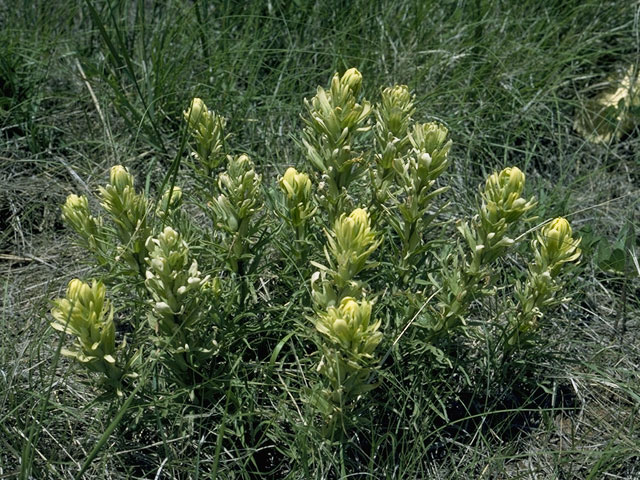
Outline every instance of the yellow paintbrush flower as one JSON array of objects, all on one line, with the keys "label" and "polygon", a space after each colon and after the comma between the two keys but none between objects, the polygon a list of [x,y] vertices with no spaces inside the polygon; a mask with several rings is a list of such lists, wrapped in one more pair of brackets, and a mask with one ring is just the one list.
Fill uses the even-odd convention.
[{"label": "yellow paintbrush flower", "polygon": [[168,226],[156,237],[149,237],[146,244],[149,255],[146,259],[147,266],[145,284],[153,298],[154,313],[161,329],[167,329],[164,333],[171,334],[175,317],[185,313],[185,301],[189,292],[193,290],[197,290],[207,281],[208,277],[203,278],[198,268],[196,260],[190,260],[189,249],[179,233],[172,228]]},{"label": "yellow paintbrush flower", "polygon": [[194,154],[199,163],[198,168],[206,177],[221,164],[225,157],[224,148],[224,143],[227,137],[223,134],[226,121],[223,117],[208,109],[202,99],[198,98],[194,98],[191,103],[189,109],[183,113],[184,119],[188,124],[191,132],[196,142],[196,148]]},{"label": "yellow paintbrush flower", "polygon": [[189,109],[183,113],[184,118],[192,129],[198,130],[201,124],[206,124],[210,119],[210,113],[206,105],[202,99],[197,97],[192,99]]},{"label": "yellow paintbrush flower", "polygon": [[233,157],[229,156],[227,170],[218,176],[218,186],[221,194],[212,200],[210,205],[216,218],[217,226],[231,233],[241,232],[242,236],[246,234],[250,218],[262,207],[262,197],[260,188],[262,177],[256,173],[254,164],[246,154]]},{"label": "yellow paintbrush flower", "polygon": [[305,124],[302,141],[308,160],[319,173],[327,184],[327,192],[320,199],[327,211],[331,223],[347,208],[346,190],[351,183],[365,172],[362,155],[354,149],[354,141],[361,134],[370,129],[367,120],[372,111],[372,105],[365,99],[358,103],[357,98],[362,81],[362,75],[355,69],[349,69],[341,77],[337,72],[332,79],[329,90],[318,87],[316,94],[311,100],[304,99],[307,114],[302,117]]},{"label": "yellow paintbrush flower", "polygon": [[174,211],[178,209],[182,201],[182,189],[178,186],[173,186],[173,188],[168,188],[165,190],[156,207],[156,215],[162,218],[169,213]]},{"label": "yellow paintbrush flower", "polygon": [[113,321],[113,315],[109,302],[105,300],[105,286],[100,282],[95,281],[90,285],[75,278],[69,282],[65,297],[55,300],[51,313],[54,319],[51,323],[52,328],[77,337],[73,348],[61,350],[64,355],[74,358],[86,366],[91,371],[104,374],[108,379],[115,382],[119,381],[122,373],[120,368],[116,366],[115,327]]},{"label": "yellow paintbrush flower", "polygon": [[304,225],[307,219],[311,217],[316,212],[316,208],[312,204],[311,196],[312,192],[311,188],[312,184],[307,174],[298,172],[294,167],[289,167],[279,182],[279,184],[285,195],[285,201],[288,212],[288,220],[295,230]]},{"label": "yellow paintbrush flower", "polygon": [[376,238],[376,233],[371,227],[368,213],[365,209],[357,208],[348,215],[344,214],[335,222],[333,230],[328,233],[327,237],[332,266],[335,274],[333,279],[340,289],[351,282],[356,275],[366,267],[368,258],[380,244],[381,240]]},{"label": "yellow paintbrush flower", "polygon": [[74,194],[70,194],[62,207],[62,219],[81,237],[84,242],[86,247],[96,254],[100,247],[99,243],[102,239],[102,233],[100,229],[102,222],[102,218],[92,216],[89,209],[88,200],[86,196],[78,196]]},{"label": "yellow paintbrush flower", "polygon": [[511,351],[518,346],[522,347],[530,345],[531,338],[539,327],[539,319],[543,317],[544,310],[560,302],[555,295],[564,288],[559,278],[564,264],[578,260],[582,252],[578,247],[581,239],[574,239],[571,227],[568,221],[562,217],[558,217],[549,222],[537,233],[536,238],[532,243],[535,259],[531,266],[524,286],[519,286],[516,290],[516,296],[519,300],[517,312],[510,317],[510,332],[507,338],[505,346],[507,351]]},{"label": "yellow paintbrush flower", "polygon": [[311,182],[307,174],[298,172],[295,168],[291,167],[285,171],[285,173],[279,182],[282,189],[285,193],[288,199],[294,200],[296,204],[306,202],[310,198],[311,190]]},{"label": "yellow paintbrush flower", "polygon": [[362,84],[362,74],[355,68],[350,68],[341,76],[343,77],[338,77],[341,84],[346,86],[352,91],[354,95],[358,94]]},{"label": "yellow paintbrush flower", "polygon": [[581,239],[574,239],[572,235],[572,230],[568,221],[562,217],[558,217],[547,224],[537,233],[536,239],[533,243],[533,247],[536,253],[536,261],[541,267],[541,269],[550,269],[554,275],[562,264],[576,260],[580,257],[581,253],[579,246]]},{"label": "yellow paintbrush flower", "polygon": [[318,316],[315,326],[318,331],[334,343],[351,354],[352,358],[369,359],[382,338],[382,333],[378,331],[381,321],[371,323],[371,316],[372,304],[365,300],[357,301],[351,297],[346,297],[341,300],[339,307],[332,306]]},{"label": "yellow paintbrush flower", "polygon": [[483,197],[484,203],[483,207],[485,219],[490,223],[496,225],[503,220],[507,223],[513,223],[525,213],[533,208],[537,204],[531,199],[528,201],[522,197],[525,185],[525,176],[523,172],[516,167],[508,167],[499,172],[495,172],[487,178]]},{"label": "yellow paintbrush flower", "polygon": [[117,164],[110,169],[110,182],[104,187],[98,188],[102,199],[102,205],[109,214],[116,227],[118,238],[121,244],[119,257],[127,263],[131,269],[143,274],[144,259],[146,252],[144,245],[146,239],[151,232],[147,222],[148,201],[144,194],[138,194],[135,190],[133,177],[126,168]]}]

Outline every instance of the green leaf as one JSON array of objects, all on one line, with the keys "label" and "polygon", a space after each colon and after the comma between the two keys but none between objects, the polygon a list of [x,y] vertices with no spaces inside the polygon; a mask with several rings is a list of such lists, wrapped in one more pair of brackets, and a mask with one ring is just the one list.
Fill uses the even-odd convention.
[{"label": "green leaf", "polygon": [[616,248],[612,249],[607,246],[608,255],[606,256],[599,257],[599,263],[598,265],[602,270],[615,273],[624,275],[626,268],[626,255],[624,250],[620,248]]}]

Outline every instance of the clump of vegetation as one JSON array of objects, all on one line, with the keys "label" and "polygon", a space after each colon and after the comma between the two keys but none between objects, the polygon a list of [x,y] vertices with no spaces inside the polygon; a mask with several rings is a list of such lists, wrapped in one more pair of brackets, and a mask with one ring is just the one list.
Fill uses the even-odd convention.
[{"label": "clump of vegetation", "polygon": [[[580,252],[567,220],[558,217],[538,230],[532,244],[534,260],[522,287],[516,280],[518,273],[496,276],[494,264],[514,246],[536,200],[524,198],[525,174],[515,166],[490,174],[480,195],[479,212],[470,219],[457,221],[458,236],[452,249],[433,236],[449,234],[440,214],[447,205],[443,200],[451,141],[446,127],[439,123],[412,123],[413,99],[406,86],[398,85],[383,90],[381,103],[373,105],[361,96],[362,75],[355,68],[334,76],[329,91],[319,87],[316,96],[307,102],[303,138],[309,174],[289,168],[279,180],[278,201],[269,204],[262,178],[248,155],[227,153],[225,121],[196,97],[184,115],[194,145],[189,169],[194,181],[164,192],[158,202],[135,189],[133,177],[122,165],[112,166],[109,183],[98,192],[106,215],[92,215],[87,197],[71,194],[63,207],[63,217],[104,276],[90,286],[77,279],[71,281],[65,298],[55,301],[53,327],[75,337],[77,348],[62,351],[95,374],[98,382],[114,400],[132,393],[157,399],[164,389],[183,389],[191,402],[206,406],[218,400],[214,392],[224,390],[224,383],[215,376],[232,369],[235,357],[229,346],[243,342],[245,316],[285,318],[287,311],[299,312],[294,333],[315,343],[318,353],[308,350],[316,365],[305,364],[310,390],[300,398],[315,407],[305,422],[317,423],[327,439],[339,440],[349,433],[355,410],[362,413],[368,393],[383,382],[380,347],[389,348],[396,326],[382,320],[399,315],[376,307],[382,292],[379,278],[391,279],[391,292],[427,306],[414,325],[421,333],[406,335],[406,341],[423,345],[408,362],[427,362],[434,351],[442,364],[465,363],[464,357],[454,358],[465,338],[479,335],[470,320],[470,308],[496,289],[511,289],[517,301],[503,300],[494,325],[484,331],[502,346],[504,364],[521,350],[539,347],[536,341],[544,311],[558,302],[557,295],[563,288],[563,269],[578,260]],[[298,296],[293,306],[286,291],[280,301],[262,305],[254,293],[262,270],[303,260],[316,269],[306,280],[311,290]],[[119,317],[131,330],[116,348],[116,328],[104,281],[116,306],[133,295],[137,302]],[[181,209],[189,202],[211,221],[203,225]],[[140,363],[141,352],[148,352],[151,363]],[[369,117],[375,118],[373,143]],[[282,257],[282,252],[299,252],[292,257]],[[315,327],[316,336],[305,324]]]},{"label": "clump of vegetation", "polygon": [[640,391],[638,330],[638,199],[637,59],[640,37],[634,2],[424,2],[419,0],[331,2],[61,1],[3,3],[0,10],[0,115],[0,274],[3,298],[0,319],[0,476],[27,478],[474,478],[636,478],[640,438],[636,416]]},{"label": "clump of vegetation", "polygon": [[574,129],[592,143],[608,143],[614,140],[619,140],[622,136],[630,131],[639,123],[640,113],[640,85],[638,81],[639,75],[636,67],[630,65],[625,72],[617,76],[612,76],[606,80],[605,86],[599,94],[593,98],[586,100],[577,113],[574,123]]}]

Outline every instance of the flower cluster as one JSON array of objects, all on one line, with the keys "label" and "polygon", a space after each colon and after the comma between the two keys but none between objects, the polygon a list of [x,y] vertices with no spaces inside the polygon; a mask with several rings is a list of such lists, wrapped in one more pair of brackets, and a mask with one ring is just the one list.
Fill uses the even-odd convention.
[{"label": "flower cluster", "polygon": [[472,259],[470,263],[470,272],[475,275],[480,273],[482,266],[493,261],[504,253],[505,249],[513,244],[514,240],[507,235],[511,226],[515,224],[524,214],[534,208],[537,204],[534,198],[527,200],[522,197],[525,185],[525,174],[516,167],[508,167],[499,172],[495,172],[488,177],[482,195],[482,205],[478,216],[474,220],[472,229],[466,224],[462,224],[459,229],[465,238],[472,254]]},{"label": "flower cluster", "polygon": [[322,308],[338,304],[342,298],[346,296],[361,297],[364,290],[364,284],[356,280],[356,276],[365,269],[375,266],[373,262],[369,262],[369,257],[381,243],[381,239],[376,238],[376,233],[371,227],[368,213],[365,209],[357,208],[348,215],[343,213],[335,222],[332,230],[326,232],[328,245],[326,252],[328,266],[320,266],[321,270],[312,275],[312,294],[315,304]]},{"label": "flower cluster", "polygon": [[307,174],[298,172],[295,168],[289,167],[279,181],[279,185],[284,194],[285,201],[287,212],[286,220],[296,232],[299,241],[304,239],[305,226],[307,222],[315,213],[317,209],[313,204],[312,199],[312,183]]},{"label": "flower cluster", "polygon": [[506,234],[522,216],[536,205],[535,199],[525,200],[522,196],[525,185],[525,175],[516,167],[508,167],[487,177],[484,190],[481,194],[482,202],[479,213],[470,223],[462,222],[457,226],[468,246],[468,251],[461,259],[452,254],[449,267],[443,269],[443,277],[438,314],[432,326],[433,337],[440,336],[458,326],[466,324],[465,315],[472,300],[477,296],[487,292],[491,281],[489,265],[504,253],[515,241]]},{"label": "flower cluster", "polygon": [[415,202],[419,205],[426,203],[424,199],[426,191],[431,188],[435,180],[448,167],[448,153],[452,144],[451,140],[447,141],[448,131],[446,127],[436,122],[415,125],[408,137],[411,143],[411,150],[405,158],[397,158],[394,162],[394,168],[397,172],[400,185],[404,188],[408,195],[416,196]]},{"label": "flower cluster", "polygon": [[311,277],[312,295],[317,312],[314,318],[315,329],[324,337],[320,347],[322,356],[318,369],[329,385],[323,390],[329,431],[333,431],[349,406],[363,393],[376,386],[369,383],[374,361],[373,352],[383,337],[379,331],[380,321],[371,321],[372,304],[364,298],[365,283],[355,279],[362,271],[375,265],[368,259],[381,242],[372,229],[367,211],[359,208],[347,215],[343,213],[336,221],[332,231],[327,232],[328,247],[325,251],[329,266],[316,265],[322,268]]},{"label": "flower cluster", "polygon": [[212,172],[214,172],[225,159],[224,144],[227,138],[224,134],[224,128],[226,124],[226,120],[207,108],[206,104],[199,98],[194,98],[188,110],[183,114],[196,144],[194,155],[198,162],[196,169],[202,173],[205,177],[209,177]]},{"label": "flower cluster", "polygon": [[556,295],[562,288],[562,283],[558,279],[565,264],[577,261],[582,253],[579,247],[580,239],[574,239],[570,224],[566,219],[559,217],[546,224],[537,234],[532,243],[534,254],[534,261],[531,266],[523,288],[520,284],[516,288],[516,296],[518,300],[517,313],[510,318],[510,329],[506,344],[507,352],[518,346],[528,346],[538,326],[538,321],[543,315],[543,311],[558,303]]},{"label": "flower cluster", "polygon": [[62,207],[62,218],[78,235],[82,240],[83,246],[96,255],[102,247],[103,233],[101,230],[102,222],[102,218],[92,216],[88,204],[88,200],[86,196],[78,196],[74,194],[70,194]]},{"label": "flower cluster", "polygon": [[325,311],[319,314],[318,319],[315,324],[316,329],[334,344],[346,352],[353,358],[372,358],[372,354],[382,338],[382,333],[378,331],[381,321],[370,323],[372,306],[371,302],[364,300],[359,302],[351,297],[344,297],[338,306],[331,306]]},{"label": "flower cluster", "polygon": [[105,385],[119,391],[124,371],[117,360],[118,354],[115,343],[115,328],[113,320],[113,312],[105,298],[105,286],[100,282],[94,282],[90,285],[78,279],[74,279],[69,282],[65,297],[53,301],[54,305],[51,311],[53,318],[51,326],[55,329],[76,337],[76,341],[72,349],[62,349],[62,354],[73,358],[82,364],[90,371],[102,374]]},{"label": "flower cluster", "polygon": [[414,125],[407,137],[410,143],[408,152],[403,156],[394,159],[393,166],[396,176],[396,182],[400,187],[400,194],[393,197],[393,206],[400,215],[387,218],[402,241],[402,261],[399,267],[401,275],[407,275],[411,266],[418,262],[423,243],[424,233],[438,211],[431,212],[432,201],[439,195],[446,191],[448,187],[433,188],[437,179],[449,165],[448,155],[452,142],[448,138],[448,128],[438,123],[432,122]]},{"label": "flower cluster", "polygon": [[133,177],[126,168],[118,164],[110,169],[110,182],[104,187],[98,188],[102,199],[102,205],[116,226],[117,233],[120,244],[118,257],[126,262],[130,269],[144,276],[144,259],[147,253],[145,246],[145,242],[151,232],[147,219],[148,201],[144,195],[136,193],[134,186],[134,181]]},{"label": "flower cluster", "polygon": [[178,186],[174,186],[166,189],[160,198],[156,207],[156,215],[160,218],[164,218],[172,212],[177,211],[182,202],[182,189]]},{"label": "flower cluster", "polygon": [[536,269],[540,271],[548,271],[554,276],[556,275],[564,263],[572,262],[578,259],[581,255],[581,251],[578,247],[580,243],[580,239],[573,239],[571,226],[566,219],[560,217],[553,220],[546,225],[537,233],[536,238],[533,242],[533,248],[535,252],[535,261]]},{"label": "flower cluster", "polygon": [[210,204],[216,226],[230,235],[226,242],[228,254],[228,262],[232,271],[238,273],[243,259],[249,248],[251,236],[254,232],[255,226],[252,222],[255,215],[262,207],[261,181],[263,177],[256,173],[253,163],[246,154],[233,157],[229,156],[227,169],[218,176],[218,186],[220,194],[211,200]]},{"label": "flower cluster", "polygon": [[377,105],[375,111],[377,121],[375,127],[376,139],[378,151],[374,157],[379,170],[379,177],[386,180],[391,172],[394,160],[405,153],[409,145],[409,139],[407,135],[412,116],[415,111],[413,97],[409,92],[408,86],[403,85],[397,85],[385,88],[382,92],[381,102]]},{"label": "flower cluster", "polygon": [[208,320],[208,309],[204,295],[210,277],[201,275],[196,260],[191,260],[188,245],[174,229],[168,226],[156,237],[150,237],[147,241],[149,256],[146,260],[147,265],[145,285],[151,296],[152,313],[149,317],[149,322],[156,334],[155,341],[159,348],[159,355],[165,365],[169,366],[172,375],[180,383],[189,384],[192,376],[201,370],[202,362],[216,353],[219,348],[215,339],[215,330]]},{"label": "flower cluster", "polygon": [[160,331],[165,335],[172,336],[178,326],[175,322],[187,319],[192,312],[188,311],[186,302],[190,291],[198,291],[210,277],[202,277],[196,260],[189,261],[189,250],[187,244],[173,228],[168,226],[156,237],[149,237],[146,245],[149,255],[146,259],[147,266],[145,284],[153,299],[153,309],[155,320],[153,325],[156,331]]},{"label": "flower cluster", "polygon": [[334,428],[352,402],[362,394],[376,387],[376,384],[369,383],[370,377],[375,368],[375,358],[373,354],[382,339],[382,333],[378,331],[381,321],[371,323],[371,303],[365,300],[359,302],[350,297],[344,297],[338,307],[330,307],[327,311],[320,314],[314,327],[329,341],[322,345],[323,355],[317,369],[328,381],[328,386],[324,391],[325,398],[331,403],[332,409],[329,414],[330,428]]},{"label": "flower cluster", "polygon": [[328,188],[322,198],[331,222],[344,211],[348,186],[364,172],[361,155],[355,150],[356,136],[370,129],[366,122],[372,110],[371,104],[367,101],[357,102],[357,97],[361,87],[362,76],[356,68],[348,69],[342,76],[335,74],[328,92],[319,86],[316,95],[311,101],[305,99],[307,115],[302,118],[305,124],[302,141],[305,147],[305,152],[310,163],[321,175]]},{"label": "flower cluster", "polygon": [[498,173],[496,172],[489,176],[486,182],[483,198],[484,202],[483,209],[483,216],[491,225],[495,230],[502,223],[512,223],[519,219],[522,215],[535,206],[535,204],[532,200],[528,201],[522,198],[525,182],[525,176],[523,172],[516,167],[508,167]]}]

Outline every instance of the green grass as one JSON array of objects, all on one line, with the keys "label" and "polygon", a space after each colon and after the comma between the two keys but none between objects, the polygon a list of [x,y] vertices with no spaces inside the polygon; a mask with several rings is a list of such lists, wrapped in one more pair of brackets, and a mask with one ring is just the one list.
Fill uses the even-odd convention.
[{"label": "green grass", "polygon": [[[621,272],[607,271],[605,245],[613,245],[626,224],[640,232],[640,142],[637,130],[610,146],[590,145],[572,129],[574,115],[612,71],[637,62],[640,45],[637,7],[626,1],[426,2],[422,1],[284,2],[90,0],[84,1],[0,2],[0,259],[0,478],[342,478],[634,478],[640,475],[640,388],[638,332],[640,286],[633,261],[640,244],[636,233],[628,234],[621,245],[625,261]],[[417,96],[416,119],[444,121],[454,141],[447,197],[457,215],[473,212],[477,186],[490,171],[515,164],[527,174],[529,192],[538,196],[541,219],[564,214],[583,237],[584,258],[567,288],[574,300],[546,317],[544,355],[533,356],[517,375],[506,377],[482,354],[473,368],[448,370],[436,364],[411,361],[408,342],[394,347],[384,365],[382,383],[358,413],[353,430],[341,445],[321,440],[307,396],[314,358],[309,358],[311,326],[301,302],[307,295],[309,272],[263,267],[255,293],[256,305],[248,309],[244,340],[232,346],[237,353],[227,367],[211,375],[212,396],[206,406],[191,405],[179,391],[114,403],[102,402],[86,376],[58,354],[62,339],[48,328],[49,299],[60,296],[71,277],[90,278],[92,269],[60,219],[59,207],[70,192],[90,194],[106,181],[109,166],[120,162],[133,170],[139,184],[154,192],[176,160],[184,157],[182,112],[196,95],[228,119],[234,151],[249,153],[271,189],[288,165],[299,165],[302,103],[337,70],[355,66],[363,73],[366,96],[376,101],[378,86],[405,82]],[[387,331],[405,323],[403,301],[390,298],[377,307]],[[504,263],[522,265],[525,257],[515,252]],[[292,305],[285,310],[268,307],[289,297]],[[130,305],[120,305],[119,315],[125,316]]]}]

